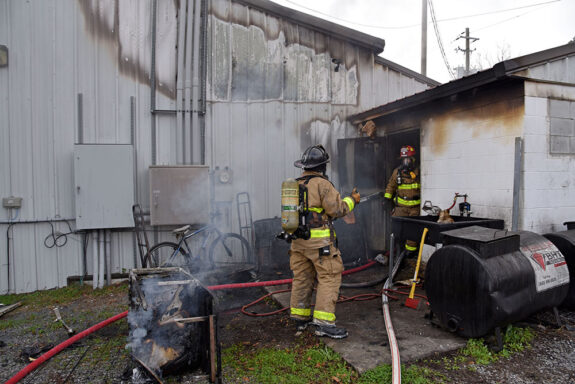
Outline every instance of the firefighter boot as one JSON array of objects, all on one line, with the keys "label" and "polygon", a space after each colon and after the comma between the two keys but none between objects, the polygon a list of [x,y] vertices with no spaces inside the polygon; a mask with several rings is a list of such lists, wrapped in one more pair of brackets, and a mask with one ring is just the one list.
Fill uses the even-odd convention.
[{"label": "firefighter boot", "polygon": [[336,327],[334,324],[330,325],[321,324],[323,325],[317,325],[316,332],[315,330],[315,335],[320,336],[326,336],[335,339],[341,339],[347,337],[348,333],[346,329],[342,327]]},{"label": "firefighter boot", "polygon": [[295,325],[297,331],[304,331],[308,326],[312,325],[311,321],[309,320],[297,319],[293,319],[293,321]]}]

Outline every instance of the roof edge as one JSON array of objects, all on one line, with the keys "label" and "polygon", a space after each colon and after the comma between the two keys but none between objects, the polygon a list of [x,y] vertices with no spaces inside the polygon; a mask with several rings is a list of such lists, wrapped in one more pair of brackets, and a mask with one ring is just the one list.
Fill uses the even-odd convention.
[{"label": "roof edge", "polygon": [[280,5],[268,0],[232,0],[232,1],[267,12],[271,13],[289,20],[297,24],[303,25],[311,29],[321,32],[336,36],[342,39],[363,47],[368,48],[376,54],[383,52],[385,45],[385,40],[381,39],[335,23]]},{"label": "roof edge", "polygon": [[570,43],[556,47],[514,58],[497,63],[493,68],[496,72],[500,73],[502,70],[506,74],[510,74],[514,72],[520,71],[529,67],[543,63],[566,57],[566,56],[575,55],[575,43]]},{"label": "roof edge", "polygon": [[375,56],[375,62],[389,67],[407,76],[433,86],[438,86],[443,84],[439,82],[428,77],[424,75],[402,66],[396,63],[386,59],[380,56]]}]

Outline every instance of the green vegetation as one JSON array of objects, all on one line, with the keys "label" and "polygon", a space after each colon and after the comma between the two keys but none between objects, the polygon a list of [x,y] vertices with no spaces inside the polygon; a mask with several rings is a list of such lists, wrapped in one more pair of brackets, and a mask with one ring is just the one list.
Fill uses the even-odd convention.
[{"label": "green vegetation", "polygon": [[62,305],[76,300],[84,296],[96,296],[109,295],[123,291],[127,291],[127,284],[120,284],[111,286],[98,290],[93,290],[91,286],[76,284],[72,284],[67,287],[33,292],[33,293],[20,294],[0,295],[0,303],[7,305],[13,304],[17,302],[33,307],[47,307],[57,305]]},{"label": "green vegetation", "polygon": [[[442,383],[446,382],[445,377],[438,372],[430,368],[422,367],[415,365],[406,366],[402,364],[401,371],[401,378],[402,382],[413,384],[425,384]],[[392,370],[390,365],[382,365],[364,373],[357,382],[361,384],[390,383],[392,382]]]},{"label": "green vegetation", "polygon": [[[292,350],[285,349],[279,350],[269,348],[251,349],[245,345],[237,344],[223,351],[223,364],[227,369],[224,374],[230,379],[237,378],[244,382],[265,383],[300,384],[315,383],[357,383],[364,384],[391,383],[391,365],[383,365],[366,372],[360,377],[336,352],[324,345],[318,344],[311,347],[300,346]],[[439,383],[444,382],[441,375],[429,368],[411,365],[407,367],[402,367],[402,381],[415,384]]]},{"label": "green vegetation", "polygon": [[308,348],[301,346],[291,349],[278,350],[273,348],[265,348],[251,349],[247,346],[238,344],[223,350],[223,366],[227,367],[226,375],[241,378],[245,381],[260,383],[283,383],[287,384],[328,383],[334,382],[341,383],[353,383],[357,377],[357,373],[347,365],[339,355],[327,347],[318,344]]},{"label": "green vegetation", "polygon": [[[335,352],[323,344],[316,344],[312,346],[300,345],[290,349],[257,348],[242,344],[238,344],[223,350],[224,377],[234,382],[298,384],[317,383],[356,383],[360,384],[391,383],[392,375],[391,365],[382,365],[366,372],[360,376]],[[531,329],[507,326],[504,336],[504,349],[497,353],[490,350],[483,339],[469,339],[467,346],[455,355],[434,360],[425,361],[424,364],[402,365],[402,382],[413,384],[432,384],[449,382],[449,378],[439,371],[455,371],[466,367],[470,370],[475,370],[478,365],[486,365],[520,352],[529,347],[535,333]]]},{"label": "green vegetation", "polygon": [[472,359],[475,364],[486,365],[499,360],[501,358],[509,358],[512,354],[520,352],[529,347],[535,335],[531,329],[515,327],[509,325],[506,329],[503,339],[503,350],[497,353],[490,350],[485,343],[484,339],[472,339],[468,340],[467,345],[461,352],[464,355]]}]

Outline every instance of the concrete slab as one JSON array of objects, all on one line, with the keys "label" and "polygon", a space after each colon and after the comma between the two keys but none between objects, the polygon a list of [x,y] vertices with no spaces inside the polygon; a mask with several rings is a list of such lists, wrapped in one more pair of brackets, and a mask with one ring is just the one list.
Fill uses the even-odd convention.
[{"label": "concrete slab", "polygon": [[[349,334],[348,338],[337,340],[324,338],[325,343],[338,353],[360,373],[373,368],[379,364],[391,364],[391,355],[383,316],[381,295],[377,299],[365,301],[354,301],[339,303],[336,310],[337,325],[347,328]],[[417,310],[403,306],[406,297],[402,295],[400,300],[390,300],[390,312],[400,350],[401,362],[405,363],[429,357],[435,353],[453,351],[465,346],[467,340],[432,325],[424,316],[428,311],[423,300]],[[384,268],[380,266],[347,278],[343,281],[372,281],[377,274],[385,273]],[[382,283],[370,288],[356,289],[342,289],[341,294],[346,297],[369,293],[378,294],[382,287]],[[290,292],[272,295],[282,306],[289,306]],[[274,291],[287,288],[287,286],[268,287],[268,291]]]}]

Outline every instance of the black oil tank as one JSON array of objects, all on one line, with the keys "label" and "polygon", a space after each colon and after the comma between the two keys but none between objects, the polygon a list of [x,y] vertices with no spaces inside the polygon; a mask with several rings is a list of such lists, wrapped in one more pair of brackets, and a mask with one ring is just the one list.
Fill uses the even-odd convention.
[{"label": "black oil tank", "polygon": [[504,326],[510,323],[521,320],[542,309],[559,305],[565,299],[569,286],[569,276],[564,256],[549,240],[540,235],[530,232],[512,232],[476,226],[442,232],[444,246],[434,253],[427,264],[425,275],[425,287],[432,311],[444,327],[463,336],[475,338],[483,336],[498,326]]},{"label": "black oil tank", "polygon": [[569,270],[570,282],[568,293],[564,301],[562,302],[561,306],[571,310],[575,309],[575,228],[565,231],[547,234],[543,235],[552,242],[561,252],[564,256]]}]

